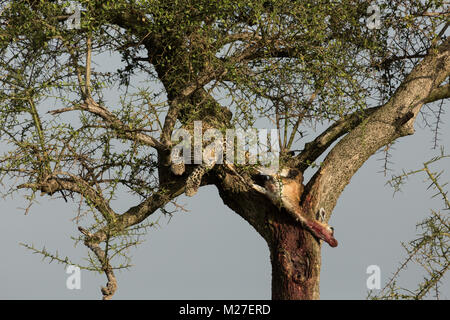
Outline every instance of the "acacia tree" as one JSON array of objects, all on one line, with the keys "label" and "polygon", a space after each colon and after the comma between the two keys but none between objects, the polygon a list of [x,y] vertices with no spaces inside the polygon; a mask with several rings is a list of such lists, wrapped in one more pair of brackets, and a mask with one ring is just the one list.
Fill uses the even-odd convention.
[{"label": "acacia tree", "polygon": [[[185,174],[175,176],[170,169],[173,130],[190,126],[196,119],[216,129],[253,127],[258,119],[270,119],[279,131],[280,167],[297,168],[301,173],[311,166],[317,171],[305,184],[300,203],[304,215],[312,220],[323,207],[328,221],[339,197],[351,178],[370,156],[399,138],[414,134],[414,124],[424,105],[443,113],[443,104],[431,104],[449,97],[450,41],[445,35],[449,25],[446,2],[433,0],[376,1],[381,13],[380,28],[368,28],[369,2],[356,0],[332,1],[246,1],[143,1],[78,1],[82,8],[78,27],[65,1],[2,1],[0,21],[0,72],[1,139],[6,150],[0,161],[3,182],[8,185],[6,194],[28,189],[26,197],[32,202],[37,194],[79,202],[78,220],[81,241],[89,248],[91,265],[84,268],[103,271],[109,281],[102,291],[104,299],[111,298],[118,286],[113,271],[127,264],[114,264],[130,245],[136,244],[143,228],[151,226],[147,219],[157,212],[170,213],[169,207],[185,190],[186,180],[196,165],[187,165]],[[283,210],[249,187],[255,174],[253,166],[236,166],[236,171],[218,163],[202,177],[201,185],[215,185],[224,204],[249,222],[268,244],[272,263],[272,299],[318,299],[321,258],[321,243]],[[289,152],[303,135],[304,127],[319,122],[331,124],[314,139],[306,142],[298,154]],[[115,196],[124,189],[135,195],[129,209],[122,213],[114,209]],[[101,53],[120,55],[123,63],[120,67],[101,64]],[[119,103],[113,104],[105,98],[111,87],[123,94]],[[137,76],[146,78],[148,85],[137,89],[132,84]],[[66,263],[71,262],[41,250],[43,254]],[[325,160],[318,166],[314,161],[326,154]]]}]

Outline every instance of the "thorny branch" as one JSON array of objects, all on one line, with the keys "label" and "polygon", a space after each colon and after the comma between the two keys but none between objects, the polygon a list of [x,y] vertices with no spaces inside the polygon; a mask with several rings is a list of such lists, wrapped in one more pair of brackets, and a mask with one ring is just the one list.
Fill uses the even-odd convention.
[{"label": "thorny branch", "polygon": [[[432,188],[438,192],[432,197],[441,196],[443,203],[443,212],[431,210],[431,215],[416,226],[421,231],[418,237],[406,244],[402,244],[407,254],[407,256],[393,274],[382,289],[377,293],[370,291],[367,298],[376,299],[412,299],[419,300],[432,293],[433,289],[435,298],[438,299],[440,294],[440,285],[450,267],[448,256],[450,248],[450,222],[449,218],[450,206],[450,202],[448,198],[448,193],[445,189],[446,183],[439,182],[439,178],[443,173],[434,173],[430,167],[436,163],[448,160],[450,156],[445,154],[443,148],[440,155],[424,163],[422,168],[417,170],[413,170],[394,177],[389,181],[395,192],[399,190],[404,183],[404,180],[409,177],[421,173],[425,173],[430,184],[428,189]],[[409,289],[402,287],[398,284],[404,271],[413,263],[420,265],[427,274],[415,289]]]}]

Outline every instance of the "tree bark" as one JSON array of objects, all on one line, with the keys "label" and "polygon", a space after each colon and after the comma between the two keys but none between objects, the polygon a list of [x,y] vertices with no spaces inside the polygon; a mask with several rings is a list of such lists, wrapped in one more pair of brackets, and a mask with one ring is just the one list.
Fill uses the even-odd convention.
[{"label": "tree bark", "polygon": [[320,298],[319,290],[320,270],[321,260],[320,247],[315,239],[314,239],[304,230],[297,224],[293,224],[283,215],[277,215],[278,219],[272,222],[272,239],[269,244],[272,268],[272,299],[277,300],[311,300]]}]

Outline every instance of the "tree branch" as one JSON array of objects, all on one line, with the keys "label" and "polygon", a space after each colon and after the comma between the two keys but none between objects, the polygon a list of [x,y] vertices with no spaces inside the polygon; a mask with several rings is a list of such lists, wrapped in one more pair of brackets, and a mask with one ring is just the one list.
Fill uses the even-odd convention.
[{"label": "tree branch", "polygon": [[308,168],[312,162],[313,162],[325,152],[331,144],[357,126],[365,119],[379,109],[381,107],[375,107],[364,110],[355,112],[355,113],[348,115],[337,121],[311,142],[305,144],[305,148],[294,160],[292,164],[302,172]]},{"label": "tree branch", "polygon": [[114,294],[117,289],[117,281],[112,268],[109,262],[106,254],[104,250],[103,251],[99,245],[99,242],[95,241],[95,237],[89,232],[85,229],[81,227],[78,227],[79,231],[86,237],[84,243],[91,251],[95,254],[102,265],[102,269],[106,276],[108,281],[106,287],[102,287],[101,291],[103,295],[103,300],[110,300]]},{"label": "tree branch", "polygon": [[[337,121],[329,127],[321,134],[317,138],[310,142],[305,144],[305,147],[301,153],[293,160],[292,165],[298,168],[303,172],[305,170],[319,157],[327,150],[329,146],[342,136],[361,124],[361,122],[376,111],[382,107],[378,106],[350,114]],[[448,84],[434,89],[424,101],[424,103],[429,103],[446,98],[450,98],[450,85]]]},{"label": "tree branch", "polygon": [[346,135],[329,153],[320,168],[306,186],[307,197],[309,201],[313,201],[313,210],[323,207],[329,214],[335,206],[338,198],[352,177],[368,158],[383,146],[403,136],[414,134],[413,124],[422,106],[428,101],[430,96],[434,94],[439,86],[450,75],[450,38],[433,50],[420,62],[414,68],[387,103],[375,111]]},{"label": "tree branch", "polygon": [[108,232],[120,232],[132,226],[140,223],[150,216],[152,214],[183,193],[185,188],[185,179],[178,179],[167,184],[161,185],[159,191],[154,193],[144,201],[139,204],[139,205],[132,207],[122,214],[117,216],[112,227],[101,229],[94,233],[92,237],[95,241],[102,242],[106,241],[108,237]]},{"label": "tree branch", "polygon": [[68,191],[80,194],[90,202],[94,204],[95,208],[101,213],[106,220],[111,221],[115,219],[117,215],[112,209],[102,195],[91,187],[85,180],[73,176],[70,178],[47,177],[44,181],[40,181],[35,183],[28,183],[22,184],[17,187],[19,189],[26,189],[40,190],[44,194],[52,195],[53,194],[60,191]]},{"label": "tree branch", "polygon": [[141,132],[136,132],[135,130],[131,130],[119,119],[106,108],[98,104],[93,100],[89,98],[85,102],[84,104],[66,108],[49,111],[50,114],[54,115],[70,111],[79,110],[87,111],[98,116],[103,119],[106,124],[112,129],[114,129],[118,137],[128,139],[134,141],[138,141],[146,145],[153,147],[158,150],[162,150],[167,149],[161,142],[154,138]]},{"label": "tree branch", "polygon": [[446,85],[441,86],[433,90],[430,94],[425,100],[424,103],[431,103],[436,101],[439,100],[450,98],[450,84],[446,84]]}]

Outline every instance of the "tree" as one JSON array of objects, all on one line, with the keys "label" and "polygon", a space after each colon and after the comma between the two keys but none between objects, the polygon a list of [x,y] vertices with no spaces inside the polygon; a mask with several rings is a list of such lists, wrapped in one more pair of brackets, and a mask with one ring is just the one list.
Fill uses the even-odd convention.
[{"label": "tree", "polygon": [[[79,21],[66,2],[28,1],[5,1],[0,18],[1,138],[9,147],[1,159],[2,180],[9,186],[6,194],[26,189],[31,204],[37,193],[79,202],[80,239],[92,252],[88,269],[104,271],[108,281],[102,292],[105,299],[111,298],[117,287],[114,269],[127,267],[127,262],[114,265],[115,259],[126,258],[124,249],[136,244],[151,215],[159,211],[171,215],[169,208],[186,189],[186,183],[197,165],[187,165],[184,174],[176,175],[171,171],[171,151],[176,143],[171,139],[177,128],[192,128],[194,121],[201,120],[205,126],[222,130],[236,127],[253,128],[257,119],[270,119],[279,132],[280,166],[305,171],[309,166],[316,169],[314,176],[305,183],[299,205],[308,221],[315,221],[317,213],[323,208],[327,222],[339,197],[351,178],[370,156],[400,138],[414,133],[414,124],[424,105],[437,108],[438,124],[444,107],[440,102],[449,97],[450,43],[445,34],[448,29],[448,9],[444,1],[378,1],[381,17],[367,1],[220,1],[78,1],[82,8]],[[250,186],[257,177],[255,165],[228,166],[216,163],[201,177],[201,185],[215,185],[225,204],[251,224],[266,241],[272,255],[272,299],[318,299],[321,258],[321,242],[281,208]],[[306,125],[329,121],[329,127],[312,140],[297,154],[291,152]],[[120,54],[125,66],[117,70],[93,67],[93,58],[105,52]],[[124,212],[115,211],[113,203],[119,190],[129,190],[139,202]],[[119,106],[110,105],[104,92],[112,86],[124,94]],[[146,88],[133,88],[133,77],[144,74],[150,83]],[[40,250],[42,254],[66,264],[70,261]],[[325,159],[319,166],[315,162],[324,153]]]}]

